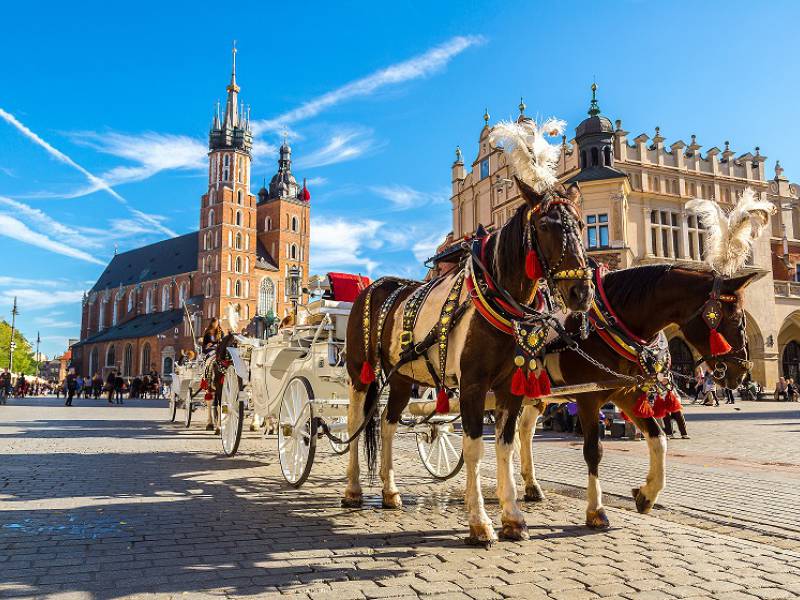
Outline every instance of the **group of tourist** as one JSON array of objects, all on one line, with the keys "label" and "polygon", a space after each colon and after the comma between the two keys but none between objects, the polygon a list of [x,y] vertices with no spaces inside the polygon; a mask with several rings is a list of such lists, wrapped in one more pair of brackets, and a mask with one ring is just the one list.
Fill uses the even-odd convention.
[{"label": "group of tourist", "polygon": [[774,396],[774,401],[784,400],[792,402],[797,402],[800,398],[800,385],[792,378],[788,378],[780,377],[776,385]]},{"label": "group of tourist", "polygon": [[140,377],[127,378],[113,371],[108,374],[104,381],[99,372],[92,377],[78,375],[74,369],[70,369],[65,379],[55,390],[57,399],[63,392],[65,399],[65,406],[72,406],[73,398],[79,397],[99,399],[102,394],[107,394],[108,404],[122,404],[124,395],[129,398],[152,397],[159,397],[163,395],[162,383],[158,373],[154,370]]}]

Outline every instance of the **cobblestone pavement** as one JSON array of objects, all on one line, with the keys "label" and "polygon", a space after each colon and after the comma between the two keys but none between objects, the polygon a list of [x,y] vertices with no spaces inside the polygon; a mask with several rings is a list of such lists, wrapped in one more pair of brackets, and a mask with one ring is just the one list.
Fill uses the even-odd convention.
[{"label": "cobblestone pavement", "polygon": [[[661,503],[723,515],[729,506],[739,514],[710,528],[676,518],[667,508],[639,516],[622,497],[609,510],[613,528],[599,533],[583,527],[584,501],[553,490],[572,492],[586,480],[582,457],[571,439],[546,438],[536,442],[538,474],[551,490],[545,503],[523,506],[532,539],[518,543],[502,542],[487,551],[464,547],[463,474],[445,483],[433,483],[422,469],[409,436],[399,441],[397,478],[407,507],[399,511],[381,511],[378,487],[366,486],[367,506],[359,511],[339,507],[345,463],[321,444],[310,480],[300,491],[289,488],[280,479],[274,440],[247,433],[237,458],[220,458],[218,440],[195,425],[189,430],[164,422],[165,410],[145,400],[114,407],[87,401],[68,409],[53,400],[30,400],[0,407],[0,597],[51,595],[58,598],[201,597],[390,598],[406,597],[567,599],[598,598],[658,599],[689,598],[743,599],[800,597],[800,552],[789,548],[771,527],[797,527],[799,414],[786,405],[743,404],[741,410],[689,408],[691,440],[672,443],[668,486]],[[620,494],[642,482],[646,451],[642,442],[609,442],[601,471],[605,489]],[[744,517],[765,530],[754,540],[729,535],[719,527],[738,531]],[[490,515],[499,521],[492,479],[484,480]],[[488,443],[486,475],[494,458]]]}]

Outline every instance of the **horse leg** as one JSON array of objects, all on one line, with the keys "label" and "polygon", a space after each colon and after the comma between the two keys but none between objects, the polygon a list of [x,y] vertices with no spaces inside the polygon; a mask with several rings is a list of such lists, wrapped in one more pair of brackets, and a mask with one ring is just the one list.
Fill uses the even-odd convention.
[{"label": "horse leg", "polygon": [[260,418],[257,413],[253,411],[251,422],[248,429],[252,432],[259,430],[263,424]]},{"label": "horse leg", "polygon": [[599,436],[599,409],[603,402],[591,397],[585,397],[582,402],[578,403],[579,416],[584,435],[584,442],[583,453],[588,469],[587,497],[586,526],[595,529],[604,529],[611,526],[602,503],[602,492],[599,477],[599,466],[602,456],[602,446]]},{"label": "horse leg", "polygon": [[541,413],[542,404],[524,406],[519,421],[520,457],[522,474],[525,485],[524,501],[540,502],[544,500],[545,495],[536,478],[532,449],[532,445],[536,424]]},{"label": "horse leg", "polygon": [[649,455],[649,469],[645,484],[632,490],[632,495],[636,504],[637,511],[644,514],[648,513],[656,502],[658,496],[665,485],[667,438],[654,417],[642,418],[633,416],[634,412],[634,407],[638,400],[637,396],[634,392],[614,402],[630,417],[639,430],[643,432],[648,445]]},{"label": "horse leg", "polygon": [[394,377],[390,383],[390,392],[387,406],[382,415],[380,432],[381,438],[381,453],[380,476],[383,483],[382,498],[382,504],[384,508],[402,508],[402,499],[395,483],[393,464],[393,439],[403,410],[407,404],[411,394],[411,382],[406,383]]},{"label": "horse leg", "polygon": [[517,504],[516,486],[514,476],[513,453],[516,434],[517,415],[519,414],[518,403],[510,393],[495,390],[495,395],[498,401],[498,406],[504,407],[495,410],[495,434],[497,469],[497,494],[501,509],[501,539],[516,541],[528,539],[528,532],[524,517]]},{"label": "horse leg", "polygon": [[213,399],[206,402],[207,408],[207,422],[205,427],[206,431],[213,431],[215,427],[214,426],[214,418],[213,414],[214,408],[214,403]]},{"label": "horse leg", "polygon": [[[363,500],[363,496],[360,481],[359,453],[358,449],[359,439],[355,438],[349,445],[347,476],[347,484],[342,502],[342,507],[361,507]],[[363,409],[366,397],[366,390],[361,391],[356,389],[351,382],[350,389],[350,399],[348,407],[348,437],[352,436],[359,428],[364,419]]]},{"label": "horse leg", "polygon": [[483,417],[485,402],[485,397],[488,390],[488,386],[476,383],[468,386],[462,386],[460,399],[461,403],[462,423],[464,439],[463,450],[466,478],[465,502],[468,513],[469,535],[465,540],[467,544],[490,547],[497,539],[492,523],[485,510],[480,481],[480,465],[483,452]]}]

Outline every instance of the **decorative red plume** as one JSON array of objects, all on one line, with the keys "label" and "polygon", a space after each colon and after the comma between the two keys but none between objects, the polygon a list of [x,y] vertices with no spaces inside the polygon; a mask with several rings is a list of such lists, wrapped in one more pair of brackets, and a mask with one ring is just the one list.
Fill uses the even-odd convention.
[{"label": "decorative red plume", "polygon": [[436,412],[440,414],[444,414],[449,412],[450,408],[449,401],[449,396],[446,389],[443,387],[438,390],[436,402]]},{"label": "decorative red plume", "polygon": [[664,398],[659,394],[656,397],[656,398],[652,408],[653,412],[653,416],[656,418],[663,418],[668,414],[666,403]]},{"label": "decorative red plume", "polygon": [[653,417],[654,413],[653,409],[648,400],[647,394],[646,392],[642,392],[638,399],[637,403],[634,408],[634,415],[641,418],[646,418]]},{"label": "decorative red plume", "polygon": [[521,367],[518,367],[515,372],[513,376],[510,389],[511,393],[517,396],[525,396],[526,392],[526,378],[524,373]]},{"label": "decorative red plume", "polygon": [[717,356],[727,354],[731,352],[732,348],[722,334],[717,331],[717,329],[711,329],[709,338],[710,350],[712,356]]},{"label": "decorative red plume", "polygon": [[542,368],[538,378],[538,381],[540,393],[541,396],[549,396],[551,392],[551,382],[546,370]]},{"label": "decorative red plume", "polygon": [[365,361],[362,366],[360,377],[361,383],[364,385],[369,385],[375,381],[375,374],[374,370],[368,361]]},{"label": "decorative red plume", "polygon": [[668,413],[673,413],[678,412],[682,410],[682,406],[678,396],[674,390],[669,390],[666,395],[665,402],[666,409]]},{"label": "decorative red plume", "polygon": [[525,264],[525,271],[528,278],[535,281],[542,277],[542,268],[537,254],[534,249],[529,249],[526,255]]},{"label": "decorative red plume", "polygon": [[530,370],[528,376],[527,381],[526,392],[526,396],[532,398],[538,398],[542,396],[542,394],[538,380],[538,379],[534,370]]},{"label": "decorative red plume", "polygon": [[304,180],[302,192],[302,199],[307,202],[310,200],[310,194],[307,188],[306,184],[306,180],[304,177]]},{"label": "decorative red plume", "polygon": [[214,395],[209,390],[204,396],[204,400],[206,401],[210,401],[214,399]]}]

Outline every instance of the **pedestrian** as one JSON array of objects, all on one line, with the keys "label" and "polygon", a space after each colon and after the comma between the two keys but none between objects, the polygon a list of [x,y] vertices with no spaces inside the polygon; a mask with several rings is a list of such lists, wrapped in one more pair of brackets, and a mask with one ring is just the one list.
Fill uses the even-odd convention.
[{"label": "pedestrian", "polygon": [[75,373],[74,369],[70,369],[65,381],[66,393],[66,399],[65,406],[72,406],[73,399],[78,388],[77,377]]},{"label": "pedestrian", "polygon": [[710,370],[706,370],[703,378],[704,406],[719,406],[719,401],[716,392],[716,384]]},{"label": "pedestrian", "polygon": [[122,396],[125,385],[125,381],[123,377],[117,376],[114,381],[114,389],[116,401],[117,404],[123,404]]},{"label": "pedestrian", "polygon": [[704,374],[701,368],[698,368],[695,374],[695,383],[694,388],[695,396],[691,404],[696,404],[704,394]]},{"label": "pedestrian", "polygon": [[101,376],[99,372],[96,372],[92,379],[92,388],[94,399],[97,400],[101,396],[103,385],[103,381]]},{"label": "pedestrian", "polygon": [[108,403],[113,405],[113,400],[115,388],[116,378],[114,371],[111,371],[108,376],[106,380],[105,389],[108,394]]},{"label": "pedestrian", "polygon": [[687,431],[686,422],[682,410],[671,413],[668,412],[663,418],[663,428],[666,435],[671,438],[674,438],[675,436],[672,424],[673,419],[676,423],[682,439],[691,439]]},{"label": "pedestrian", "polygon": [[797,401],[798,392],[797,385],[792,377],[787,380],[786,393],[786,397],[787,401],[794,402],[792,401]]}]

